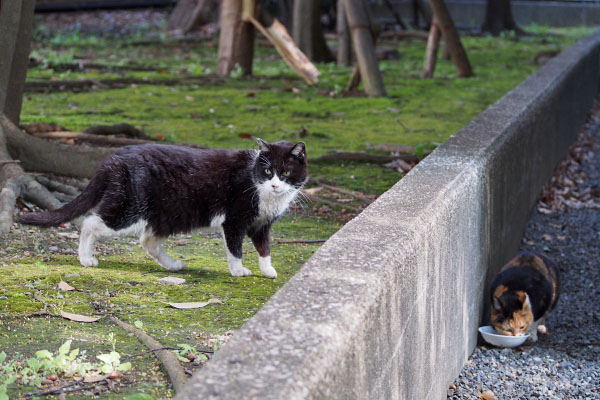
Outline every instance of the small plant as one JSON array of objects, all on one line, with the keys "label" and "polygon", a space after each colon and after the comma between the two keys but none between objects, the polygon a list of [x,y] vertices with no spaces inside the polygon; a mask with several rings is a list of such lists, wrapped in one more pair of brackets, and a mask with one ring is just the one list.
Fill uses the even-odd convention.
[{"label": "small plant", "polygon": [[234,67],[231,71],[230,73],[230,77],[234,79],[238,79],[242,77],[244,75],[244,71],[240,65],[241,64],[236,63]]},{"label": "small plant", "polygon": [[7,388],[10,384],[14,383],[17,379],[16,368],[16,362],[12,361],[5,364],[4,362],[7,356],[5,352],[0,352],[0,400],[8,400]]},{"label": "small plant", "polygon": [[119,371],[127,371],[131,369],[131,362],[122,363],[120,354],[115,351],[116,340],[112,332],[108,335],[108,340],[112,347],[112,352],[98,355],[97,358],[103,363],[92,363],[85,360],[85,351],[80,352],[78,348],[71,350],[72,340],[68,340],[61,346],[56,354],[46,350],[36,351],[35,356],[23,361],[8,360],[5,352],[0,352],[0,400],[8,400],[8,386],[18,381],[26,385],[41,386],[44,376],[55,382],[59,377],[70,378],[75,375],[82,376],[87,375],[94,376],[102,374],[110,374]]},{"label": "small plant", "polygon": [[187,344],[178,344],[179,349],[173,351],[177,357],[181,362],[189,362],[193,361],[197,359],[204,361],[208,360],[208,358],[205,354],[198,352],[195,347]]},{"label": "small plant", "polygon": [[108,374],[117,371],[121,371],[125,372],[131,369],[131,362],[121,363],[120,358],[121,358],[120,354],[116,350],[116,339],[114,333],[110,332],[108,336],[108,340],[111,345],[112,349],[110,353],[97,355],[99,356],[96,357],[104,363],[100,368],[100,371],[105,374]]}]

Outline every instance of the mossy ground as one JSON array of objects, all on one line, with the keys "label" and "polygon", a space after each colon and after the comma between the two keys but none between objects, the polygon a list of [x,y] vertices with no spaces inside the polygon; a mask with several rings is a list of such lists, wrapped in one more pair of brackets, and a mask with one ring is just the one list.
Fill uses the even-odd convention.
[{"label": "mossy ground", "polygon": [[[463,37],[464,44],[477,76],[458,80],[452,62],[439,60],[434,80],[420,79],[425,43],[418,40],[390,43],[400,51],[400,59],[380,62],[388,95],[383,99],[341,95],[352,69],[320,64],[320,83],[310,87],[293,74],[271,49],[257,45],[254,76],[224,80],[214,77],[216,54],[214,41],[183,42],[162,36],[154,44],[140,43],[138,38],[110,39],[69,34],[34,43],[32,56],[40,63],[28,71],[28,83],[65,82],[63,90],[25,93],[21,123],[54,122],[76,132],[92,125],[126,122],[141,128],[159,140],[196,143],[212,147],[254,148],[254,143],[245,137],[256,136],[268,140],[305,140],[310,158],[336,151],[370,151],[371,145],[390,143],[426,148],[442,142],[535,70],[534,56],[542,51],[563,49],[590,31],[583,29],[561,30],[561,36],[550,36],[548,30],[536,27],[537,35],[521,38]],[[23,317],[42,308],[40,298],[57,310],[89,315],[94,313],[93,303],[99,301],[121,319],[132,324],[141,320],[144,330],[165,345],[187,344],[215,347],[215,338],[239,327],[259,309],[277,289],[285,283],[317,249],[320,244],[282,244],[273,246],[273,263],[279,274],[276,280],[261,278],[251,243],[245,242],[245,264],[257,275],[245,278],[229,277],[221,239],[207,234],[175,237],[168,242],[167,250],[173,257],[186,260],[187,269],[175,275],[187,280],[183,286],[158,284],[160,278],[172,274],[161,269],[130,239],[109,240],[100,249],[98,268],[82,268],[73,252],[78,242],[68,227],[43,231],[19,227],[12,236],[2,239],[0,258],[0,346],[11,357],[28,356],[40,349],[56,350],[66,339],[74,339],[73,347],[86,348],[91,355],[107,351],[106,337],[110,331],[117,333],[117,350],[125,355],[139,353],[144,347],[105,318],[94,324],[82,324],[55,318]],[[403,176],[397,171],[363,163],[320,162],[309,165],[312,178],[369,195],[378,196]],[[310,206],[293,211],[275,225],[273,235],[274,240],[325,239],[335,232],[351,214]],[[154,359],[149,355],[132,360],[133,368],[123,382],[118,399],[128,393],[147,392],[160,399],[173,395]],[[168,302],[204,301],[216,297],[224,302],[194,310],[178,310],[167,306]],[[91,80],[98,83],[92,91],[70,91],[68,81]],[[61,293],[55,287],[63,279],[79,290]],[[12,387],[12,393],[27,393],[32,388]],[[92,67],[72,68],[76,63],[94,63]],[[51,245],[62,249],[57,254],[49,251]],[[299,138],[302,127],[306,136]]]}]

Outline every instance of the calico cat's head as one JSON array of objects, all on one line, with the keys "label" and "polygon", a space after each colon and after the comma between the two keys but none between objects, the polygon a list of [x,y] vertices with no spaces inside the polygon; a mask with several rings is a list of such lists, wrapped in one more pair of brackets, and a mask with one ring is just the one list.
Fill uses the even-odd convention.
[{"label": "calico cat's head", "polygon": [[285,141],[280,141],[272,143],[267,143],[261,139],[257,139],[260,150],[259,156],[254,167],[254,174],[258,188],[262,194],[277,196],[294,193],[303,186],[307,179],[308,175],[306,153],[306,147],[304,142],[299,142],[295,144]]},{"label": "calico cat's head", "polygon": [[526,334],[533,321],[533,315],[529,298],[526,292],[520,290],[510,291],[503,285],[499,285],[492,297],[491,323],[495,330],[504,335],[513,336],[518,336]]}]

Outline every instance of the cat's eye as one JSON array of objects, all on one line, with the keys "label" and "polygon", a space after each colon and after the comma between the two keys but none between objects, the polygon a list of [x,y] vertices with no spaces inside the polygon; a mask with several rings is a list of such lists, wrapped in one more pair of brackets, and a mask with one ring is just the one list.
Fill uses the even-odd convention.
[{"label": "cat's eye", "polygon": [[289,177],[291,174],[291,172],[289,171],[285,171],[281,174],[285,177]]},{"label": "cat's eye", "polygon": [[270,169],[266,168],[265,170],[264,168],[264,173],[267,175],[271,175],[272,173],[272,171]]}]

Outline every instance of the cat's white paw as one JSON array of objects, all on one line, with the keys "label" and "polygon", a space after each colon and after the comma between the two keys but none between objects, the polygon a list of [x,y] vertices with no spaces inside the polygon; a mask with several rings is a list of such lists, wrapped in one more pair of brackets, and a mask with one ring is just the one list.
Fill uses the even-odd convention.
[{"label": "cat's white paw", "polygon": [[277,277],[277,273],[275,269],[272,267],[271,262],[271,257],[269,256],[263,257],[259,256],[259,265],[261,272],[265,277],[273,279]]},{"label": "cat's white paw", "polygon": [[95,257],[91,256],[92,257],[79,257],[80,262],[82,266],[87,267],[95,267],[98,265],[98,261]]},{"label": "cat's white paw", "polygon": [[179,260],[171,260],[170,262],[166,263],[161,263],[161,266],[166,269],[170,271],[177,271],[181,270],[185,268],[185,264],[183,261]]},{"label": "cat's white paw", "polygon": [[547,334],[548,331],[545,325],[538,325],[537,328],[537,332],[541,334]]},{"label": "cat's white paw", "polygon": [[230,272],[232,276],[237,277],[249,276],[253,274],[252,273],[249,269],[242,266],[243,265],[238,265],[234,267],[235,268],[230,267]]},{"label": "cat's white paw", "polygon": [[277,277],[277,273],[275,269],[273,267],[269,267],[267,268],[261,269],[263,276],[273,279]]}]

